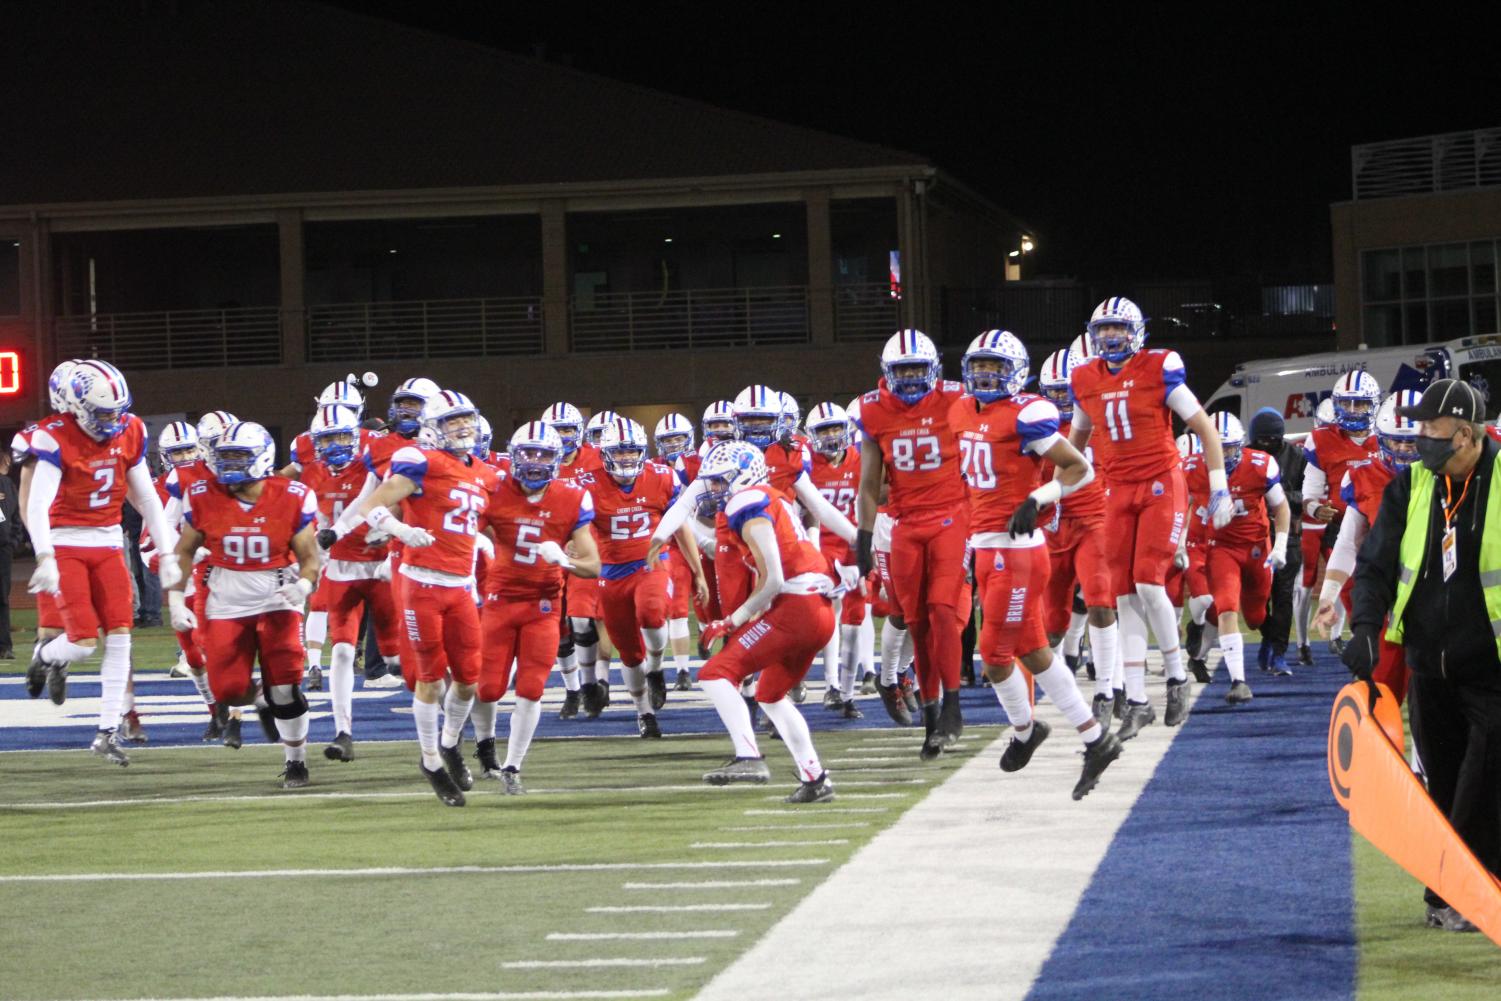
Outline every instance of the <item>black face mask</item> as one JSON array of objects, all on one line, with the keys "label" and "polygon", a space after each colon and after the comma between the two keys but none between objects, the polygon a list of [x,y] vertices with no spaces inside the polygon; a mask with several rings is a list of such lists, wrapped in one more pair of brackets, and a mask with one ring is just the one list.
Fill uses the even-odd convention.
[{"label": "black face mask", "polygon": [[1457,450],[1453,442],[1453,434],[1447,438],[1434,438],[1420,435],[1415,440],[1419,458],[1424,467],[1434,473],[1440,472]]},{"label": "black face mask", "polygon": [[1284,440],[1279,436],[1278,437],[1254,440],[1250,443],[1252,448],[1275,455],[1280,451]]}]

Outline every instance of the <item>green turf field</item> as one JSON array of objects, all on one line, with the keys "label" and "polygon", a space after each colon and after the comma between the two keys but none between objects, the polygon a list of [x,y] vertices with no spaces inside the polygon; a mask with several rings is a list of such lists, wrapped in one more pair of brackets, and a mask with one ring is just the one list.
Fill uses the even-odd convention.
[{"label": "green turf field", "polygon": [[[169,669],[179,656],[175,636],[171,629],[166,626],[133,630],[132,655],[136,669],[148,671]],[[0,674],[20,674],[25,672],[35,639],[36,612],[34,608],[12,610],[12,639],[16,660],[0,661]],[[83,662],[82,670],[96,670],[100,656],[96,654]]]},{"label": "green turf field", "polygon": [[[362,744],[359,761],[343,765],[312,759],[314,787],[297,793],[275,789],[281,750],[252,744],[234,755],[212,747],[155,751],[122,773],[75,751],[4,755],[0,813],[0,907],[8,933],[0,964],[0,996],[31,999],[627,990],[664,990],[663,997],[689,997],[837,867],[993,737],[994,727],[969,729],[959,751],[930,766],[919,762],[912,731],[876,730],[816,736],[841,792],[835,803],[790,808],[779,801],[795,785],[784,749],[769,741],[774,784],[713,790],[698,779],[728,753],[724,738],[554,740],[536,744],[527,764],[528,796],[508,799],[481,782],[464,809],[442,808],[418,775],[412,743]],[[186,873],[224,870],[325,870],[248,878],[4,882],[17,875]],[[480,867],[489,871],[330,875],[326,870]],[[699,910],[614,911],[589,908],[687,907]],[[563,938],[623,933],[643,938]]]}]

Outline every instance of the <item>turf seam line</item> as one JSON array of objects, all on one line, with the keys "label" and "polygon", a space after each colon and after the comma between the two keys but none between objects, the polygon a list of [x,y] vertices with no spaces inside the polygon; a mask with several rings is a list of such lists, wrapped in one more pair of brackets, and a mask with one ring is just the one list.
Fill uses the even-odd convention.
[{"label": "turf seam line", "polygon": [[829,864],[828,859],[811,858],[805,859],[695,861],[620,863],[573,863],[496,866],[396,867],[352,869],[303,869],[139,873],[93,873],[0,875],[0,883],[82,882],[268,878],[364,878],[374,876],[402,876],[476,874],[516,874],[671,869],[751,868],[820,866]]}]

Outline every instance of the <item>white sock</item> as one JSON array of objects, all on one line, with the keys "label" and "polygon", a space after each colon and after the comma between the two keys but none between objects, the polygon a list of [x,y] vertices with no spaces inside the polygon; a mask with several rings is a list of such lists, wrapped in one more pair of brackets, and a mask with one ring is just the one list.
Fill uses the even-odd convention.
[{"label": "white sock", "polygon": [[470,710],[470,717],[475,733],[476,742],[496,738],[496,720],[498,709],[498,702],[486,702],[476,698]]},{"label": "white sock", "polygon": [[1112,681],[1114,673],[1114,667],[1119,651],[1119,626],[1115,622],[1103,627],[1088,625],[1091,650],[1094,658],[1096,675],[1095,682],[1095,695],[1112,696]]},{"label": "white sock", "polygon": [[335,643],[330,652],[330,673],[329,686],[331,697],[333,719],[336,733],[352,733],[352,696],[354,688],[356,648],[351,643]]},{"label": "white sock", "polygon": [[762,703],[761,707],[776,728],[793,757],[794,763],[804,781],[813,781],[823,774],[824,770],[811,739],[811,735],[805,720],[790,699],[784,698],[773,703]]},{"label": "white sock", "polygon": [[1232,683],[1245,680],[1243,638],[1239,632],[1228,634],[1222,633],[1219,638],[1219,646],[1223,654],[1223,658]]},{"label": "white sock", "polygon": [[689,657],[687,653],[673,653],[675,671],[680,674],[686,673],[690,672],[690,668]]},{"label": "white sock", "polygon": [[1124,661],[1124,652],[1123,645],[1118,642],[1116,648],[1114,663],[1112,671],[1112,691],[1118,690],[1123,691],[1125,686]]},{"label": "white sock", "polygon": [[1062,653],[1067,656],[1079,656],[1082,638],[1086,628],[1088,616],[1084,613],[1072,612],[1069,624],[1062,640]]},{"label": "white sock", "polygon": [[520,770],[539,722],[541,713],[541,702],[523,698],[518,696],[510,718],[506,760],[503,767]]},{"label": "white sock", "polygon": [[576,663],[569,667],[562,667],[560,671],[566,692],[578,692],[581,687],[581,671]]},{"label": "white sock", "polygon": [[[275,721],[277,731],[284,745],[298,744],[296,748],[288,746],[289,756],[287,760],[303,760],[304,745],[309,731],[309,715],[305,712],[294,719],[284,719],[277,717]],[[297,757],[291,757],[289,753],[295,750],[299,752]]]},{"label": "white sock", "polygon": [[321,669],[323,648],[322,646],[305,646],[306,667]]},{"label": "white sock", "polygon": [[895,626],[889,617],[883,624],[881,635],[881,660],[880,683],[886,686],[895,685],[898,674],[905,662],[902,656],[905,644],[909,631]]},{"label": "white sock", "polygon": [[210,687],[206,671],[194,672],[190,668],[189,677],[207,707],[212,708],[215,703]]},{"label": "white sock", "polygon": [[1203,648],[1206,652],[1211,649],[1218,642],[1219,636],[1219,631],[1217,626],[1212,623],[1206,623],[1204,628],[1203,639]]},{"label": "white sock", "polygon": [[859,673],[859,626],[841,625],[839,629],[840,635],[840,656],[839,683],[841,695],[845,700],[853,699],[857,677]]},{"label": "white sock", "polygon": [[55,664],[71,664],[88,656],[94,652],[95,647],[72,643],[65,634],[54,638],[43,648],[42,656],[45,661]]},{"label": "white sock", "polygon": [[[690,639],[689,621],[686,617],[669,619],[667,624],[669,639],[673,641]],[[686,653],[674,655],[686,657]]]},{"label": "white sock", "polygon": [[1337,638],[1342,637],[1345,630],[1347,618],[1347,613],[1343,601],[1337,598],[1334,604],[1336,618],[1330,634],[1331,638]]},{"label": "white sock", "polygon": [[439,707],[436,702],[430,703],[424,702],[414,696],[413,701],[413,716],[417,732],[423,765],[430,771],[442,767],[442,761],[438,753],[438,721]]},{"label": "white sock", "polygon": [[653,629],[643,629],[642,633],[645,641],[646,657],[644,667],[645,673],[657,673],[661,671],[663,658],[669,641],[667,624]]},{"label": "white sock", "polygon": [[442,702],[444,715],[442,733],[442,746],[451,748],[457,746],[461,738],[463,729],[474,701],[474,695],[464,699],[457,695],[457,685],[451,685]]},{"label": "white sock", "polygon": [[992,686],[1014,731],[1014,736],[1024,741],[1030,738],[1032,719],[1032,711],[1027,684],[1020,669],[1013,665],[1013,670],[1006,679]]},{"label": "white sock", "polygon": [[1137,583],[1137,592],[1141,600],[1143,611],[1157,640],[1167,678],[1173,681],[1183,681],[1186,677],[1179,635],[1180,616],[1175,616],[1174,609],[1163,585]]},{"label": "white sock", "polygon": [[826,687],[830,690],[836,690],[840,688],[841,652],[841,630],[838,626],[839,602],[834,603],[834,614],[836,626],[821,653]]},{"label": "white sock", "polygon": [[867,609],[866,613],[858,628],[858,658],[857,663],[860,669],[860,675],[873,672],[874,658],[874,619]]},{"label": "white sock", "polygon": [[130,671],[131,635],[127,633],[106,635],[104,639],[104,652],[101,665],[101,682],[102,692],[99,729],[113,729],[117,727],[124,710],[124,703]]},{"label": "white sock", "polygon": [[595,666],[596,680],[609,684],[611,675],[611,668],[612,658],[606,655],[596,647],[597,652],[596,655]]},{"label": "white sock", "polygon": [[731,739],[736,757],[760,758],[760,754],[748,709],[735,684],[728,679],[699,680],[699,687],[708,695]]},{"label": "white sock", "polygon": [[1213,595],[1190,597],[1188,604],[1189,613],[1192,620],[1195,624],[1204,625],[1207,611],[1213,603]]},{"label": "white sock", "polygon": [[646,686],[645,673],[640,666],[630,666],[622,664],[621,672],[624,684],[634,703],[637,715],[654,714]]},{"label": "white sock", "polygon": [[1311,608],[1311,588],[1302,584],[1300,579],[1295,585],[1293,604],[1293,619],[1295,628],[1297,643],[1300,647],[1308,644],[1309,615]]},{"label": "white sock", "polygon": [[327,634],[328,613],[323,611],[307,612],[304,628],[304,640],[310,654],[315,647],[320,651],[326,640]]},{"label": "white sock", "polygon": [[599,680],[595,662],[592,658],[581,663],[579,667],[579,673],[581,676],[581,684],[595,684]]},{"label": "white sock", "polygon": [[560,672],[566,673],[576,671],[578,667],[576,652],[571,649],[568,653],[558,657],[556,662]]},{"label": "white sock", "polygon": [[1034,676],[1036,681],[1057,709],[1076,730],[1093,719],[1091,708],[1082,695],[1073,675],[1061,661],[1055,660],[1046,670]]},{"label": "white sock", "polygon": [[915,660],[915,640],[910,629],[903,629],[901,633],[900,655],[897,666],[899,671],[905,670],[906,666]]},{"label": "white sock", "polygon": [[1147,626],[1141,612],[1139,596],[1133,594],[1118,597],[1117,605],[1118,621],[1120,626],[1122,658],[1124,666],[1124,685],[1129,701],[1140,703],[1147,701],[1145,686],[1145,664],[1147,652]]}]

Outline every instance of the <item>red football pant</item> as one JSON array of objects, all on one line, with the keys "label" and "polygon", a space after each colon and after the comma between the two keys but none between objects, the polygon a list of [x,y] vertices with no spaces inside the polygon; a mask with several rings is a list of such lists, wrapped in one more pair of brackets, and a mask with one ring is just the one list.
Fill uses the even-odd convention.
[{"label": "red football pant", "polygon": [[839,624],[844,625],[857,626],[864,622],[868,611],[868,602],[864,593],[859,588],[846,592],[842,597]]},{"label": "red football pant", "polygon": [[966,509],[949,516],[933,516],[919,520],[905,516],[893,527],[890,572],[894,595],[913,638],[919,688],[925,700],[935,699],[945,690],[960,687],[961,627],[958,611],[966,579],[963,564],[969,517]]},{"label": "red football pant", "polygon": [[1063,518],[1057,531],[1049,536],[1048,547],[1050,562],[1047,585],[1044,594],[1045,624],[1048,634],[1065,633],[1070,620],[1074,587],[1076,582],[1082,587],[1086,607],[1114,608],[1115,596],[1112,592],[1103,536],[1103,518],[1079,519]]},{"label": "red football pant", "polygon": [[1315,530],[1303,525],[1300,543],[1302,558],[1302,583],[1304,587],[1312,588],[1317,580],[1320,556],[1323,549],[1323,543],[1326,533],[1326,527],[1322,525]]},{"label": "red football pant", "polygon": [[716,568],[716,561],[711,559],[702,559],[702,566],[705,577],[709,595],[709,601],[705,604],[700,604],[695,596],[693,599],[695,614],[700,623],[710,623],[723,617],[719,596]]},{"label": "red football pant", "polygon": [[513,660],[516,665],[515,687],[518,698],[540,701],[557,652],[560,636],[560,623],[555,611],[555,599],[513,598],[500,595],[487,598],[480,617],[484,648],[478,697],[482,702],[494,702],[503,697],[509,685]]},{"label": "red football pant", "polygon": [[902,614],[891,576],[891,554],[887,551],[873,551],[873,557],[875,565],[875,573],[879,579],[885,611],[875,613],[883,617],[895,616],[901,618]]},{"label": "red football pant", "polygon": [[185,661],[194,671],[202,671],[205,666],[205,659],[197,637],[199,630],[185,631],[178,631],[174,630],[174,634]]},{"label": "red football pant", "polygon": [[246,705],[254,698],[255,686],[252,674],[254,664],[259,659],[262,683],[268,688],[275,685],[301,685],[304,668],[304,651],[301,641],[301,613],[287,610],[230,619],[209,619],[205,629],[205,658],[210,688],[216,702],[233,705]]},{"label": "red football pant", "polygon": [[676,548],[669,548],[665,569],[669,570],[669,604],[668,617],[674,619],[684,619],[690,615],[693,592],[692,574],[685,558]]},{"label": "red football pant", "polygon": [[662,569],[648,571],[643,569],[619,580],[600,579],[599,606],[608,636],[616,648],[623,665],[634,668],[641,665],[647,655],[640,629],[646,628],[657,629],[665,625],[669,603],[669,574]]},{"label": "red football pant", "polygon": [[1175,467],[1156,480],[1133,483],[1110,483],[1108,490],[1108,501],[1103,530],[1113,590],[1116,596],[1134,593],[1136,583],[1163,585],[1186,526],[1187,492],[1182,470]]},{"label": "red football pant", "polygon": [[403,658],[403,673],[410,689],[418,682],[434,683],[442,681],[447,671],[456,683],[471,685],[478,683],[481,668],[479,615],[472,587],[442,586],[421,583],[403,574],[401,578],[407,641],[412,650],[416,668],[413,672],[406,670],[407,661]]},{"label": "red football pant", "polygon": [[75,643],[96,638],[101,627],[107,631],[130,628],[133,622],[132,601],[132,586],[122,550],[102,547],[57,546],[54,553],[60,577],[60,594],[56,599],[68,639]]},{"label": "red football pant", "polygon": [[391,582],[374,579],[351,581],[334,581],[325,576],[314,594],[323,595],[328,617],[328,643],[357,645],[362,611],[368,607],[372,627],[376,633],[378,651],[384,659],[399,655],[401,641]]},{"label": "red football pant", "polygon": [[778,702],[805,677],[814,659],[828,642],[834,631],[834,619],[830,599],[820,595],[783,594],[777,597],[763,616],[743,626],[728,637],[721,650],[709,659],[699,673],[699,681],[725,679],[738,685],[751,675],[761,671],[754,698],[760,703]]},{"label": "red football pant", "polygon": [[596,579],[585,579],[569,574],[565,577],[566,598],[569,616],[574,617],[594,619],[600,618],[599,598],[600,582]]},{"label": "red football pant", "polygon": [[38,629],[65,630],[65,624],[56,599],[51,593],[42,592],[37,595]]},{"label": "red football pant", "polygon": [[325,578],[320,577],[318,585],[310,595],[308,599],[307,609],[308,613],[321,612],[326,613],[330,611],[328,596],[325,586],[327,582]]},{"label": "red football pant", "polygon": [[1050,559],[1045,545],[1025,548],[976,549],[974,553],[976,583],[979,589],[983,614],[978,647],[983,663],[997,667],[1009,664],[1016,657],[1048,646],[1043,607],[1049,580]]},{"label": "red football pant", "polygon": [[1250,628],[1259,628],[1265,619],[1273,578],[1272,568],[1266,564],[1266,554],[1261,547],[1242,547],[1214,544],[1208,547],[1206,573],[1217,613],[1241,612]]}]

